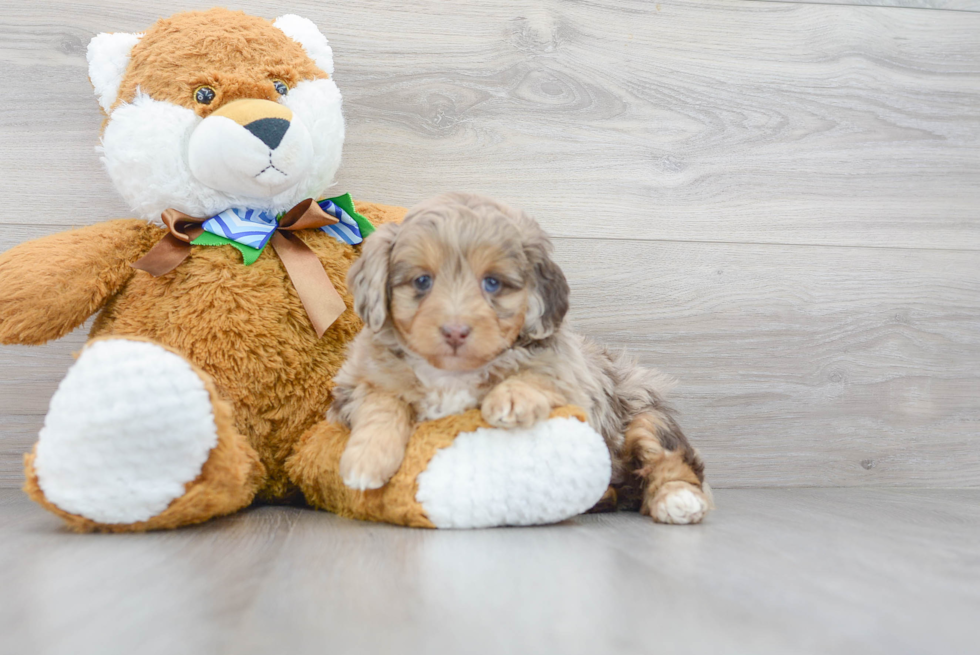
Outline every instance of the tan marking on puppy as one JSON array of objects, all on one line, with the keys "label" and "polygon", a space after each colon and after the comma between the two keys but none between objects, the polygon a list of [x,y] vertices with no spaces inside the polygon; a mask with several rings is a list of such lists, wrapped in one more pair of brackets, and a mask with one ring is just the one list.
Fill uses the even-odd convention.
[{"label": "tan marking on puppy", "polygon": [[672,425],[667,416],[659,412],[646,412],[634,418],[625,434],[625,450],[639,468],[634,473],[644,479],[641,512],[660,522],[671,523],[698,523],[710,507],[710,503],[701,489],[703,476],[699,476],[700,459],[695,453],[665,450],[662,442],[670,440],[664,436],[670,432]]},{"label": "tan marking on puppy", "polygon": [[625,433],[625,451],[644,465],[657,461],[663,457],[664,449],[657,437],[658,433],[664,430],[665,426],[661,414],[644,413],[634,418]]},{"label": "tan marking on puppy", "polygon": [[532,219],[487,197],[465,194],[443,194],[410,210],[401,226],[384,226],[365,241],[361,257],[352,267],[347,281],[355,297],[355,309],[367,326],[350,347],[348,359],[337,376],[330,418],[351,424],[369,394],[385,393],[402,401],[418,422],[479,407],[486,422],[501,428],[526,427],[546,418],[553,407],[569,404],[585,408],[591,425],[604,436],[613,462],[613,486],[603,503],[640,509],[660,522],[687,523],[699,522],[711,505],[703,484],[703,463],[684,435],[662,397],[672,381],[569,331],[561,325],[568,307],[569,288],[560,268],[552,261],[550,240]]},{"label": "tan marking on puppy", "polygon": [[[398,245],[392,250],[390,286],[391,302],[390,310],[395,328],[411,350],[425,358],[431,365],[444,370],[471,370],[488,363],[513,343],[523,325],[527,302],[526,289],[515,286],[521,283],[518,262],[511,261],[505,249],[492,244],[480,244],[468,251],[458,252],[459,244],[451,241],[425,238],[427,231],[413,231],[409,226],[400,236]],[[511,281],[491,298],[481,288],[481,281],[487,276],[496,276]],[[458,327],[466,333],[459,344],[447,341],[446,330]],[[415,282],[424,276],[430,279],[431,287],[422,292]]]},{"label": "tan marking on puppy", "polygon": [[404,456],[405,448],[413,428],[410,409],[406,403],[390,395],[379,393],[368,393],[358,406],[352,417],[350,438],[340,462],[340,473],[346,485],[359,490],[377,489],[384,485],[397,470]]},{"label": "tan marking on puppy", "polygon": [[[132,101],[138,89],[157,100],[166,101],[188,108],[205,117],[227,103],[240,98],[276,100],[280,97],[274,83],[279,80],[291,88],[303,80],[329,77],[308,56],[302,46],[266,20],[221,8],[201,12],[185,12],[156,22],[133,48],[129,65],[120,87],[116,104]],[[208,105],[198,103],[194,98],[196,89],[206,85],[215,91],[215,99]],[[222,33],[222,39],[211,38],[213,33]]]},{"label": "tan marking on puppy", "polygon": [[660,458],[649,463],[645,469],[641,469],[641,473],[646,477],[648,484],[647,488],[648,496],[654,493],[661,487],[670,482],[679,481],[687,482],[693,485],[700,486],[701,482],[689,463],[684,460],[682,453],[676,452],[664,452]]},{"label": "tan marking on puppy", "polygon": [[[410,349],[424,357],[432,365],[443,370],[470,370],[484,365],[509,346],[519,327],[515,327],[513,319],[503,320],[483,298],[476,280],[447,280],[447,276],[436,276],[434,287],[424,299],[419,299],[408,283],[392,291],[392,314],[396,328]],[[444,331],[447,326],[458,326],[468,331],[463,344],[456,346],[448,343]]]}]

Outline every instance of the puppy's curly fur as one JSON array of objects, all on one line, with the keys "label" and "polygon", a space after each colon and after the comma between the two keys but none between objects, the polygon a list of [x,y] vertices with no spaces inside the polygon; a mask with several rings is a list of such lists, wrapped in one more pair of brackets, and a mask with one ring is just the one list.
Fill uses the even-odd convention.
[{"label": "puppy's curly fur", "polygon": [[672,381],[568,330],[562,323],[569,304],[569,288],[561,269],[550,259],[551,241],[532,218],[489,198],[468,194],[443,194],[412,208],[402,223],[384,225],[365,242],[361,258],[349,269],[348,284],[365,327],[351,345],[346,362],[336,376],[330,418],[350,426],[352,434],[340,465],[345,484],[357,489],[380,488],[397,470],[415,422],[437,418],[479,406],[486,421],[500,428],[528,426],[547,417],[552,408],[571,403],[587,410],[592,426],[605,437],[613,462],[613,485],[601,505],[640,510],[660,522],[698,523],[712,505],[700,458],[685,438],[662,396]]}]

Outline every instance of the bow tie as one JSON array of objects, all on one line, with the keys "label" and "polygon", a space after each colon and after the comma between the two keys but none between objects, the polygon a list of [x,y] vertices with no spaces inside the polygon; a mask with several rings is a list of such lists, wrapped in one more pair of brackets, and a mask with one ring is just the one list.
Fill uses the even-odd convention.
[{"label": "bow tie", "polygon": [[[242,252],[245,264],[249,265],[253,263],[289,213],[274,215],[270,212],[247,208],[231,208],[203,222],[201,226],[205,232],[221,238],[217,240],[202,236],[192,240],[192,245],[224,245],[229,241]],[[329,224],[322,225],[318,228],[344,243],[355,245],[361,243],[363,239],[362,231],[370,234],[374,229],[366,219],[355,211],[349,193],[341,197],[317,201],[317,205],[326,215],[335,219]],[[342,204],[349,207],[350,213],[343,208]]]},{"label": "bow tie", "polygon": [[358,244],[375,229],[368,220],[355,211],[349,194],[316,202],[308,198],[277,217],[260,210],[232,208],[208,219],[196,218],[170,208],[162,213],[162,220],[168,229],[168,234],[132,266],[156,277],[173,271],[190,253],[191,245],[232,245],[241,251],[246,265],[253,263],[266,245],[271,242],[298,294],[319,338],[346,309],[344,302],[334,287],[314,252],[292,232],[304,229],[319,229],[348,244]]}]

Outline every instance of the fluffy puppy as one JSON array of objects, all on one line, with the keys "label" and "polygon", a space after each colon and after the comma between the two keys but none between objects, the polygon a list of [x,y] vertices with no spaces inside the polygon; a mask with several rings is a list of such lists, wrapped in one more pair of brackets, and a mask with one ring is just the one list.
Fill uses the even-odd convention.
[{"label": "fluffy puppy", "polygon": [[587,410],[592,426],[604,436],[613,460],[613,485],[602,504],[640,510],[660,523],[698,523],[712,505],[700,458],[684,437],[662,395],[671,382],[656,371],[642,368],[565,328],[562,323],[568,307],[569,289],[561,269],[550,259],[551,243],[536,221],[485,196],[444,193],[411,209],[401,224],[384,224],[365,242],[362,255],[349,271],[348,284],[365,327],[351,344],[347,360],[337,375],[329,417],[350,427],[351,435],[339,467],[347,486],[362,490],[380,488],[398,469],[415,422],[439,418],[479,406],[487,423],[500,428],[524,427],[546,418],[554,407],[573,403]]}]

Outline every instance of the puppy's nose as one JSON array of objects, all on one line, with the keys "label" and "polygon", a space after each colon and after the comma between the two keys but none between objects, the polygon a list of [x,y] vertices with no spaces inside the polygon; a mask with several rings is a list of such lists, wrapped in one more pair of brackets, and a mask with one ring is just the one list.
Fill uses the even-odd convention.
[{"label": "puppy's nose", "polygon": [[471,327],[467,325],[457,324],[449,324],[441,326],[440,330],[448,344],[456,348],[463,344],[466,338],[471,333]]},{"label": "puppy's nose", "polygon": [[244,125],[243,127],[259,139],[272,150],[276,149],[290,126],[290,122],[281,118],[263,118]]}]

